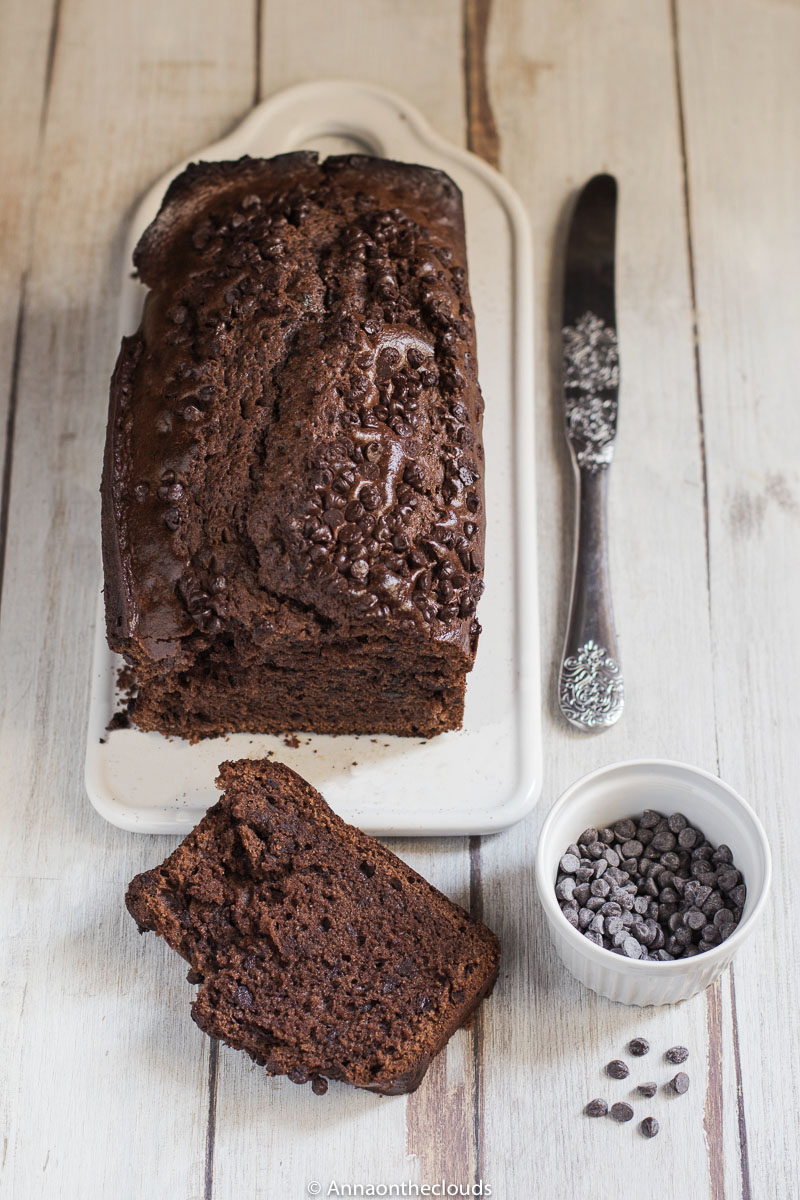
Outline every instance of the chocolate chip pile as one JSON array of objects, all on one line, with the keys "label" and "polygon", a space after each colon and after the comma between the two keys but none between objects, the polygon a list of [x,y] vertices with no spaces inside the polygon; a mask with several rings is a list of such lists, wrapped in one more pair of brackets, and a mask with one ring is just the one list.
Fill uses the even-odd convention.
[{"label": "chocolate chip pile", "polygon": [[747,894],[741,873],[733,865],[731,849],[722,843],[715,849],[699,829],[690,825],[683,813],[668,816],[646,809],[641,817],[618,820],[612,828],[587,828],[560,859],[555,891],[565,918],[592,943],[634,960],[665,961],[688,957],[710,950],[728,938],[740,921]]},{"label": "chocolate chip pile", "polygon": [[[634,1119],[634,1110],[630,1103],[623,1101],[615,1102],[609,1106],[608,1101],[602,1098],[595,1098],[587,1103],[583,1109],[584,1115],[594,1118],[608,1116],[621,1125]],[[681,1071],[663,1085],[664,1091],[675,1096],[685,1095],[689,1088],[689,1075]],[[623,1080],[629,1077],[631,1071],[625,1062],[615,1058],[607,1064],[605,1070],[608,1077],[615,1080]],[[676,1045],[665,1052],[663,1061],[674,1066],[685,1062],[689,1054],[688,1048]],[[641,1120],[638,1127],[642,1136],[649,1140],[659,1133],[659,1123],[652,1115]],[[627,1045],[628,1052],[638,1059],[649,1053],[650,1046],[645,1038],[635,1038]],[[636,1086],[636,1094],[648,1099],[654,1098],[659,1088],[657,1082],[646,1082]]]}]

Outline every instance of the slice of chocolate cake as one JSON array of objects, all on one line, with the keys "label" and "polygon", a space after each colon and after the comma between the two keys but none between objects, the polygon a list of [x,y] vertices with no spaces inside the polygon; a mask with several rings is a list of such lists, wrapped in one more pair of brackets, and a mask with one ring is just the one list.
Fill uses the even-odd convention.
[{"label": "slice of chocolate cake", "polygon": [[140,930],[158,932],[191,965],[190,980],[200,985],[191,1013],[202,1030],[247,1053],[271,1075],[285,1074],[297,1084],[311,1080],[315,1091],[325,1091],[327,1077],[388,1095],[414,1091],[432,1059],[490,991],[497,976],[501,948],[495,934],[431,886],[379,842],[337,818],[319,793],[286,766],[265,759],[222,763],[218,782],[226,793],[162,865],[133,879],[125,901]]},{"label": "slice of chocolate cake", "polygon": [[444,173],[429,168],[363,156],[328,158],[302,152],[270,159],[192,165],[174,181],[133,256],[140,278],[150,288],[140,329],[123,343],[112,381],[102,494],[102,527],[108,641],[135,670],[139,689],[130,714],[138,727],[191,738],[237,731],[433,735],[462,723],[466,676],[472,667],[480,631],[475,610],[483,588],[484,464],[474,322],[468,289],[462,194]]}]

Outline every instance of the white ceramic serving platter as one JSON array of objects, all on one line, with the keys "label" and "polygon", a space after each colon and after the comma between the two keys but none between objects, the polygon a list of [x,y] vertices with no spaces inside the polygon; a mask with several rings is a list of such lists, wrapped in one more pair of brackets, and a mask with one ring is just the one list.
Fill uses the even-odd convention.
[{"label": "white ceramic serving platter", "polygon": [[[189,832],[216,798],[217,764],[226,759],[274,755],[312,782],[343,818],[379,836],[483,834],[506,828],[526,815],[537,800],[542,780],[535,538],[531,239],[524,207],[504,179],[477,157],[440,139],[415,109],[393,94],[358,82],[332,81],[301,85],[274,96],[254,110],[227,138],[194,154],[193,160],[235,159],[245,154],[264,157],[300,149],[317,149],[322,156],[358,151],[445,169],[462,189],[465,206],[470,286],[476,315],[480,378],[486,402],[485,425],[487,516],[485,591],[478,613],[483,629],[475,667],[468,680],[464,727],[428,741],[391,737],[298,735],[290,738],[240,734],[190,743],[132,729],[106,730],[118,702],[116,679],[121,660],[106,649],[102,603],[98,610],[86,760],[86,786],[93,806],[111,823],[133,832],[182,834]],[[145,289],[130,277],[131,250],[155,214],[169,181],[186,166],[183,162],[151,188],[133,215],[125,256],[121,304],[121,334],[137,328]]]}]

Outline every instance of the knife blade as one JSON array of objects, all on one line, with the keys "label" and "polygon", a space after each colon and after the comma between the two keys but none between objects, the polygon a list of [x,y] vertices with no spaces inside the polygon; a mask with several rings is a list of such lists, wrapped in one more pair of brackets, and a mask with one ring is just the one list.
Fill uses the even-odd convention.
[{"label": "knife blade", "polygon": [[615,308],[615,249],[617,186],[614,177],[604,174],[591,178],[580,193],[570,222],[566,254],[562,331],[562,368],[566,432],[576,480],[576,527],[571,599],[559,678],[559,706],[567,721],[583,731],[597,731],[617,723],[624,709],[624,687],[614,622],[608,562],[607,490],[616,436],[620,371]]}]

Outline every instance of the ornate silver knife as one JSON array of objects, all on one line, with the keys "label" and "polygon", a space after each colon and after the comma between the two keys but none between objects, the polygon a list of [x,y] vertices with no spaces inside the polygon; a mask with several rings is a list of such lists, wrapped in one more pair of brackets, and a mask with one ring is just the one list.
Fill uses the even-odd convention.
[{"label": "ornate silver knife", "polygon": [[567,436],[576,477],[576,522],[574,568],[569,617],[559,679],[559,703],[564,716],[576,727],[591,732],[614,724],[623,713],[624,689],[613,617],[607,553],[607,487],[617,425],[619,366],[615,310],[614,264],[617,188],[615,179],[607,174],[593,177],[581,191],[571,221],[567,245],[562,333],[564,398]]}]

